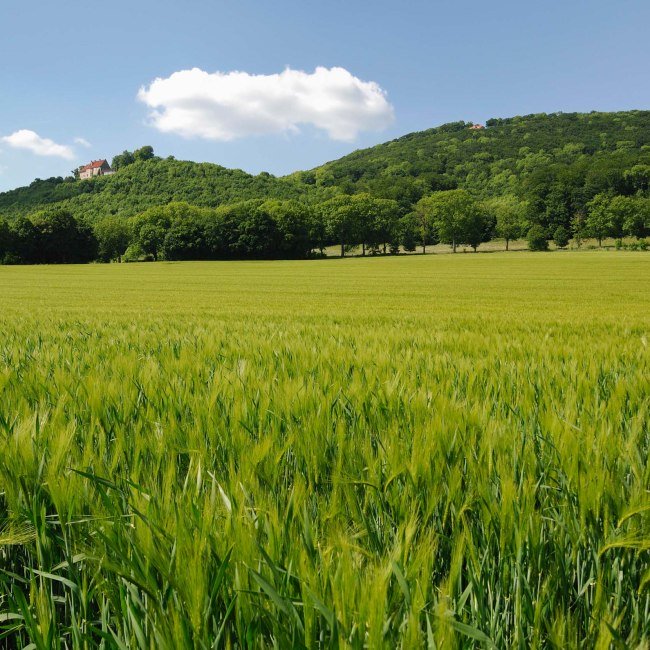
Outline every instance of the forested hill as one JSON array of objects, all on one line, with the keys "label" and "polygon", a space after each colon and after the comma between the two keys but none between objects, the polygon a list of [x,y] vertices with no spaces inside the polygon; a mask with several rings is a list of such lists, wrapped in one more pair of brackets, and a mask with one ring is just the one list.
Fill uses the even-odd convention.
[{"label": "forested hill", "polygon": [[125,218],[133,216],[153,206],[164,205],[172,201],[184,201],[197,206],[210,207],[255,198],[299,198],[309,190],[305,186],[264,173],[254,176],[240,170],[228,169],[218,165],[152,157],[148,160],[136,161],[120,169],[113,175],[80,181],[73,178],[54,177],[46,180],[37,179],[28,186],[0,194],[0,216],[11,220],[18,216],[24,216],[53,204],[67,209],[76,217],[82,217],[92,222],[109,215],[118,215]]},{"label": "forested hill", "polygon": [[572,215],[581,212],[596,194],[629,195],[647,191],[650,177],[650,110],[613,113],[561,113],[488,120],[485,129],[472,129],[469,122],[458,122],[403,136],[396,140],[356,152],[310,171],[297,172],[281,179],[265,173],[256,176],[208,163],[181,162],[172,158],[129,161],[113,175],[85,181],[57,178],[35,181],[29,186],[0,194],[0,216],[10,220],[56,203],[76,216],[92,222],[110,214],[128,218],[154,206],[180,201],[207,208],[255,198],[299,199],[316,204],[334,195],[367,192],[376,197],[397,200],[402,214],[409,212],[420,198],[439,190],[463,188],[479,199],[513,194],[529,206],[529,219],[551,229],[556,224],[568,225]]},{"label": "forested hill", "polygon": [[480,198],[513,194],[530,201],[538,211],[579,209],[597,193],[605,191],[626,194],[640,188],[626,187],[631,183],[629,171],[637,165],[650,165],[650,110],[612,113],[557,113],[488,120],[484,129],[471,129],[472,123],[456,122],[425,131],[409,134],[392,141],[354,153],[310,171],[296,173],[293,177],[304,183],[313,183],[317,186],[334,186],[347,193],[368,192],[383,198],[394,198],[407,208],[423,196],[437,190],[464,188]]}]

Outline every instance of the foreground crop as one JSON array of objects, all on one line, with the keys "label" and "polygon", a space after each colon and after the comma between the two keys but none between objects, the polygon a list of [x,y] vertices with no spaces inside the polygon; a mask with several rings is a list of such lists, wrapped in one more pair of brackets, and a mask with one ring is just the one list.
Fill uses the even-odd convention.
[{"label": "foreground crop", "polygon": [[650,639],[649,296],[650,267],[644,254],[595,253],[544,255],[523,254],[309,262],[168,264],[0,269],[0,597],[0,642],[11,646],[156,648],[207,647],[634,647]]}]

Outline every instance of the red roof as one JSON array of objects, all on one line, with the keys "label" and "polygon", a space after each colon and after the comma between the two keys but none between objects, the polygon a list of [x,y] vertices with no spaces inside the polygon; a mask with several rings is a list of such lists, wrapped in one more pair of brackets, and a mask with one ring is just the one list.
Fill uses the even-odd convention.
[{"label": "red roof", "polygon": [[100,160],[94,161],[80,168],[80,171],[86,171],[91,169],[95,169],[103,167],[108,162],[104,159]]}]

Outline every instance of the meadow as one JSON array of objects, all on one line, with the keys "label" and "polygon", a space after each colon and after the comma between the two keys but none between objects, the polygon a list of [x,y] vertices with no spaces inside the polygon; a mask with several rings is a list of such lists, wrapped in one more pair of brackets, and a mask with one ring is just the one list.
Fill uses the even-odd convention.
[{"label": "meadow", "polygon": [[646,252],[583,252],[424,256],[310,261],[124,264],[0,268],[0,647],[59,648],[648,648],[650,637],[650,258]]}]

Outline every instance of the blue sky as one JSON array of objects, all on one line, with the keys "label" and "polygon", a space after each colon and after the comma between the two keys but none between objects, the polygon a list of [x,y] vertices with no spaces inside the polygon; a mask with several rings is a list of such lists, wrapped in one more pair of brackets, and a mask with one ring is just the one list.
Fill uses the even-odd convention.
[{"label": "blue sky", "polygon": [[[150,143],[159,155],[223,164],[256,173],[263,170],[278,174],[309,168],[352,151],[414,131],[461,119],[475,121],[535,112],[650,109],[650,3],[646,0],[549,0],[545,2],[395,1],[229,0],[115,0],[68,2],[1,0],[0,11],[0,191],[28,183],[35,177],[66,175],[77,165]],[[181,73],[197,67],[194,74]]]}]

